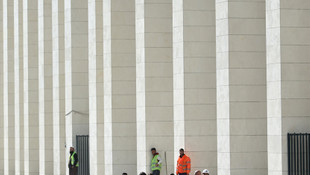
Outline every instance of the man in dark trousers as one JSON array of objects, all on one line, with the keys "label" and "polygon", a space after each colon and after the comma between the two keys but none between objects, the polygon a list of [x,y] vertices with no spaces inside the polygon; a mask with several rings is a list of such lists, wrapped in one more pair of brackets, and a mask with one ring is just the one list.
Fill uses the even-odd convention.
[{"label": "man in dark trousers", "polygon": [[153,157],[151,163],[151,165],[152,175],[160,175],[160,173],[162,165],[162,160],[156,150],[156,148],[152,148],[151,150]]},{"label": "man in dark trousers", "polygon": [[177,175],[189,175],[191,170],[191,160],[188,156],[184,154],[184,150],[182,147],[179,151],[180,155],[177,161],[176,174]]},{"label": "man in dark trousers", "polygon": [[78,173],[79,162],[77,153],[75,151],[74,147],[70,147],[70,154],[68,166],[69,168],[69,175],[77,175]]}]

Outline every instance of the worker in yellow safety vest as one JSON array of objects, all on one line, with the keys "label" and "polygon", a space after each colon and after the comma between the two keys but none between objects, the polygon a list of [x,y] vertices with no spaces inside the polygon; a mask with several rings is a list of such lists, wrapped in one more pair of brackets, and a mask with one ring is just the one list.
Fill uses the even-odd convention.
[{"label": "worker in yellow safety vest", "polygon": [[158,153],[157,154],[156,148],[152,148],[151,150],[153,157],[151,162],[151,166],[152,174],[155,175],[160,175],[160,173],[162,165],[162,160]]},{"label": "worker in yellow safety vest", "polygon": [[77,153],[75,151],[74,147],[70,147],[70,154],[68,166],[69,170],[69,175],[77,175],[78,173],[79,162]]}]

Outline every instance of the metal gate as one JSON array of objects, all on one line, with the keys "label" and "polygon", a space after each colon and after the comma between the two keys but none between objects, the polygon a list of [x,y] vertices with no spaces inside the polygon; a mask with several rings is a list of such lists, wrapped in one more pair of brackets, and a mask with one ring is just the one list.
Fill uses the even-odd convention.
[{"label": "metal gate", "polygon": [[89,172],[89,136],[87,135],[77,135],[76,138],[76,145],[79,162],[79,164],[78,175],[87,175],[91,174]]},{"label": "metal gate", "polygon": [[303,133],[305,134],[299,133],[295,133],[291,134],[289,133],[287,137],[288,143],[287,141],[288,151],[288,175],[310,175],[310,134],[308,133]]}]

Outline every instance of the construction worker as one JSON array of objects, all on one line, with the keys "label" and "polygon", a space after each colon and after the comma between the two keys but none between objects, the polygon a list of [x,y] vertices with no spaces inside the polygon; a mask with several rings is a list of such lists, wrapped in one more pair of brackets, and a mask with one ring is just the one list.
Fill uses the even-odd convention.
[{"label": "construction worker", "polygon": [[209,170],[208,169],[204,169],[202,173],[204,175],[209,175]]},{"label": "construction worker", "polygon": [[76,175],[78,174],[78,170],[79,164],[78,156],[75,151],[74,147],[70,147],[70,154],[68,166],[69,168],[69,175]]},{"label": "construction worker", "polygon": [[188,156],[184,154],[184,150],[182,147],[179,151],[180,155],[177,161],[176,174],[177,175],[189,175],[191,170],[191,160]]},{"label": "construction worker", "polygon": [[156,148],[152,148],[151,150],[153,157],[151,162],[151,166],[152,174],[155,175],[160,175],[160,173],[162,165],[162,160],[158,153],[157,154]]},{"label": "construction worker", "polygon": [[194,175],[202,175],[200,170],[196,170],[194,173]]}]

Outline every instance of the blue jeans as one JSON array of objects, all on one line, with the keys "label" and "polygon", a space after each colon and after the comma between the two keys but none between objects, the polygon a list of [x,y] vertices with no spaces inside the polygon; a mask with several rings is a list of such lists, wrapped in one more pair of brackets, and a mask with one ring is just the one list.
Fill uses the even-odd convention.
[{"label": "blue jeans", "polygon": [[179,175],[187,175],[187,173],[179,173]]},{"label": "blue jeans", "polygon": [[154,170],[152,174],[155,175],[160,175],[160,171],[158,170]]}]

